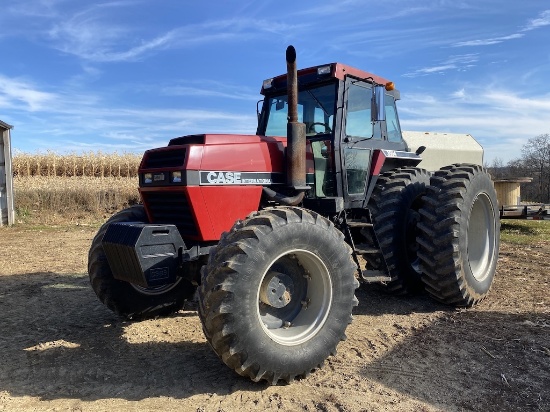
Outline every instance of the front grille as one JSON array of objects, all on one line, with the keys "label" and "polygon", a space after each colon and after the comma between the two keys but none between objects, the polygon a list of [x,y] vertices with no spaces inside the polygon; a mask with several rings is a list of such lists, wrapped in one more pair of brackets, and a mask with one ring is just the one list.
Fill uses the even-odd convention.
[{"label": "front grille", "polygon": [[152,168],[158,168],[175,167],[182,166],[185,160],[186,148],[176,148],[178,149],[164,150],[150,151],[146,153],[144,160],[143,168],[147,169]]},{"label": "front grille", "polygon": [[168,224],[176,225],[182,237],[188,236],[193,237],[198,235],[197,228],[185,192],[177,192],[171,191],[169,192],[142,192],[144,202],[153,220],[151,223]]}]

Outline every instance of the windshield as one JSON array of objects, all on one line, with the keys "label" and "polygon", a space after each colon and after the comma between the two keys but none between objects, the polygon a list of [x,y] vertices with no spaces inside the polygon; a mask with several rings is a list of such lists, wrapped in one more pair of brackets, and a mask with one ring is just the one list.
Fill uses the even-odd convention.
[{"label": "windshield", "polygon": [[[331,84],[299,91],[298,96],[298,121],[306,124],[306,135],[310,136],[320,134],[331,133],[333,129],[334,116],[336,97],[336,84]],[[287,94],[280,96],[273,96],[268,98],[267,103],[268,117],[265,135],[270,136],[286,136],[288,119],[287,121],[288,107]]]}]

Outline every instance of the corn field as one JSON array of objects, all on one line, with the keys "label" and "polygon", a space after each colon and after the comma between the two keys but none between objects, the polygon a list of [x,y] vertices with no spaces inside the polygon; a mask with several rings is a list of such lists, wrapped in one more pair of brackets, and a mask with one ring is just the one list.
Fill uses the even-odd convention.
[{"label": "corn field", "polygon": [[105,177],[101,178],[81,176],[74,177],[46,176],[14,176],[14,197],[17,220],[21,223],[58,224],[85,222],[100,222],[105,220],[117,211],[139,202],[138,178],[116,177]]},{"label": "corn field", "polygon": [[24,177],[36,176],[61,177],[137,177],[138,170],[142,155],[126,153],[113,153],[91,152],[83,154],[74,154],[62,155],[51,152],[33,154],[25,153],[19,153],[14,156],[12,162],[13,176]]},{"label": "corn field", "polygon": [[60,155],[53,152],[35,154],[17,153],[12,160],[12,166],[14,177],[15,207],[18,221],[22,223],[54,224],[102,222],[115,212],[140,201],[138,190],[138,169],[142,155],[94,152],[79,154]]}]

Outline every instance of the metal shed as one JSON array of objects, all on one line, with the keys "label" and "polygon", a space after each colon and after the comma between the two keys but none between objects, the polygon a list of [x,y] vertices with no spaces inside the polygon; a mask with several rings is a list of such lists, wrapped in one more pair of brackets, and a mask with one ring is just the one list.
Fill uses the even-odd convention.
[{"label": "metal shed", "polygon": [[10,131],[14,127],[0,120],[0,195],[0,226],[13,224],[15,216],[14,209],[13,186],[12,161],[11,148],[11,140]]}]

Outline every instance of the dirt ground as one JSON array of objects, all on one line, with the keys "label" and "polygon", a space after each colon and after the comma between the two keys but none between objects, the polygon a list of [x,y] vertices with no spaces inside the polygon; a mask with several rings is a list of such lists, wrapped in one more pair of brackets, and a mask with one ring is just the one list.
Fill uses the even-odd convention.
[{"label": "dirt ground", "polygon": [[358,290],[359,305],[354,312],[354,321],[347,331],[348,339],[340,344],[337,356],[330,358],[322,369],[292,384],[272,387],[251,382],[233,373],[213,353],[203,337],[198,316],[192,306],[170,317],[137,323],[122,321],[99,302],[88,283],[86,268],[87,250],[96,229],[83,227],[36,230],[17,228],[0,228],[0,411],[134,411],[231,411],[254,410],[311,411],[550,411],[550,242],[542,242],[528,248],[502,244],[497,277],[489,297],[478,306],[468,310],[454,310],[434,302],[426,296],[399,298],[386,296],[375,288]]}]

